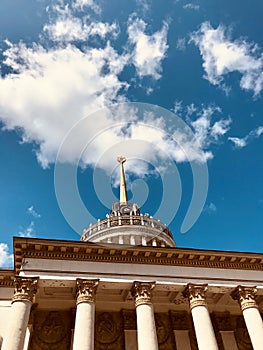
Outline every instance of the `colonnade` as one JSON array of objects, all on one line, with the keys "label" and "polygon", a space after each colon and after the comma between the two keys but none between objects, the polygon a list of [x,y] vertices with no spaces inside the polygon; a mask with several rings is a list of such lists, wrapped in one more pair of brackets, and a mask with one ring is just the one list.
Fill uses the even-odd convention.
[{"label": "colonnade", "polygon": [[[4,338],[2,346],[2,350],[22,350],[34,295],[37,290],[38,278],[19,276],[15,278],[15,289],[11,307],[11,324],[9,327],[9,332]],[[99,279],[77,279],[76,284],[77,290],[76,313],[73,346],[73,350],[94,350],[95,309],[95,303],[96,291],[99,283]],[[137,338],[138,350],[158,350],[158,343],[155,324],[154,313],[154,309],[152,301],[152,291],[155,287],[155,282],[143,282],[135,281],[132,286],[131,293],[134,299],[136,311],[137,327]],[[218,346],[209,313],[205,295],[208,288],[207,284],[198,285],[189,283],[182,294],[189,300],[189,304],[193,320],[194,327],[199,350],[218,350]],[[244,319],[254,350],[262,350],[263,346],[263,325],[262,321],[255,298],[256,292],[256,287],[238,286],[231,294],[232,298],[239,303]]]}]

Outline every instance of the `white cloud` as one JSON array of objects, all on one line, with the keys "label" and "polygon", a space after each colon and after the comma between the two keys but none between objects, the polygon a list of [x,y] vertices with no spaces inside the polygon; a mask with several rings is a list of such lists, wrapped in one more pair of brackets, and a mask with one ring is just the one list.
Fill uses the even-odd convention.
[{"label": "white cloud", "polygon": [[28,238],[32,237],[33,233],[34,235],[35,229],[35,225],[33,221],[31,221],[28,227],[25,228],[20,230],[18,233],[19,237],[24,237]]},{"label": "white cloud", "polygon": [[151,5],[152,0],[136,0],[136,5],[141,8],[142,13],[145,14],[148,12],[149,12]]},{"label": "white cloud", "polygon": [[27,208],[27,213],[31,215],[35,218],[41,218],[41,215],[35,210],[33,206],[31,206]]},{"label": "white cloud", "polygon": [[183,8],[186,9],[194,10],[198,10],[200,9],[200,5],[197,5],[192,3],[188,3],[184,5]]},{"label": "white cloud", "polygon": [[[122,100],[119,96],[119,90],[127,85],[119,81],[118,76],[126,62],[126,57],[118,54],[109,44],[100,49],[87,48],[84,52],[74,46],[69,45],[64,48],[56,48],[48,50],[39,45],[35,45],[31,49],[21,43],[17,45],[9,44],[10,48],[4,52],[6,58],[5,64],[15,70],[18,74],[10,74],[0,79],[0,116],[7,129],[19,128],[22,132],[24,141],[30,142],[34,141],[40,146],[36,156],[43,167],[47,167],[50,162],[54,162],[59,147],[64,137],[74,124],[84,117],[114,102]],[[86,133],[92,132],[92,126]],[[104,123],[100,127],[104,129]]]},{"label": "white cloud", "polygon": [[80,10],[85,10],[86,7],[90,7],[94,12],[99,13],[101,12],[101,8],[93,1],[95,0],[77,0],[74,2],[73,0],[73,8]]},{"label": "white cloud", "polygon": [[182,102],[181,100],[179,101],[175,101],[173,111],[173,113],[180,115],[182,111],[183,107],[182,106]]},{"label": "white cloud", "polygon": [[167,38],[168,24],[164,22],[162,29],[158,31],[151,35],[144,34],[146,30],[147,24],[141,19],[135,18],[132,16],[129,21],[128,30],[129,41],[132,46],[134,46],[134,50],[132,56],[132,60],[135,67],[140,77],[146,76],[150,76],[158,80],[161,76],[162,67],[161,65],[162,61],[165,57],[166,52],[168,48],[167,42]]},{"label": "white cloud", "polygon": [[11,254],[9,253],[9,249],[8,245],[4,243],[0,243],[0,266],[3,267],[11,267],[13,264],[13,254]]},{"label": "white cloud", "polygon": [[[229,131],[231,122],[232,122],[230,118],[225,119],[220,117],[222,110],[217,106],[202,106],[201,108],[192,103],[191,105],[183,106],[181,101],[175,104],[177,115],[186,120],[193,130],[195,137],[193,141],[189,139],[183,134],[181,134],[175,131],[174,136],[179,139],[181,144],[184,144],[189,159],[198,161],[202,163],[213,158],[213,154],[211,150],[211,145],[220,142],[222,137]],[[182,157],[181,161],[185,161],[183,153],[178,152],[178,157]],[[218,120],[214,120],[216,115]]]},{"label": "white cloud", "polygon": [[228,137],[228,141],[229,139],[233,143],[236,148],[243,148],[246,146],[255,139],[259,138],[263,133],[263,126],[261,126],[249,132],[246,136],[242,138],[234,137]]},{"label": "white cloud", "polygon": [[[48,35],[50,39],[56,42],[60,42],[85,41],[92,37],[97,36],[103,39],[110,35],[113,37],[117,37],[119,30],[117,24],[115,23],[110,24],[106,22],[100,22],[92,21],[84,17],[79,17],[75,16],[73,12],[67,7],[60,10],[57,17],[55,21],[51,21],[51,23],[45,25],[43,29]],[[90,21],[90,23],[86,22]]]},{"label": "white cloud", "polygon": [[[74,16],[72,8],[63,6],[57,9],[56,17],[45,27],[50,36],[59,40],[51,43],[52,47],[46,48],[39,44],[28,46],[23,43],[13,44],[7,41],[8,49],[3,52],[5,64],[11,72],[0,78],[0,119],[8,130],[16,129],[20,131],[23,142],[34,142],[38,162],[45,168],[55,161],[62,142],[69,132],[71,139],[66,142],[60,155],[60,161],[75,164],[79,163],[84,166],[90,165],[94,166],[103,155],[110,150],[110,155],[101,166],[105,171],[110,171],[121,141],[133,141],[132,150],[136,150],[142,159],[171,157],[179,162],[186,161],[204,162],[213,157],[210,145],[217,142],[228,130],[229,121],[221,119],[214,122],[212,116],[217,109],[205,108],[200,111],[193,105],[188,106],[185,116],[196,116],[195,120],[189,120],[195,136],[193,140],[193,133],[169,129],[169,136],[163,119],[146,114],[140,119],[136,111],[121,102],[126,102],[125,91],[129,86],[127,82],[121,81],[119,76],[125,66],[133,62],[140,76],[149,75],[156,79],[160,78],[161,64],[167,49],[167,35],[168,25],[164,24],[161,30],[150,35],[146,34],[146,23],[138,18],[132,19],[128,22],[129,50],[124,53],[117,52],[109,42],[92,47],[87,43],[79,48],[69,41],[76,37],[81,38],[84,22],[79,23]],[[73,20],[65,31],[56,31],[56,25],[61,18]],[[34,221],[28,227],[18,233],[29,237],[34,231]],[[128,157],[132,146],[128,143],[122,147],[123,153]],[[145,172],[145,165],[132,170],[140,174]],[[27,211],[36,218],[38,214],[31,206]],[[162,155],[153,153],[155,146],[163,151]],[[98,28],[98,23],[90,21],[89,28]],[[111,30],[102,30],[100,36],[108,35]],[[138,142],[144,139],[144,143]]]},{"label": "white cloud", "polygon": [[227,139],[234,143],[234,145],[238,148],[242,148],[246,146],[247,144],[247,142],[245,138],[244,139],[236,137],[230,137]]},{"label": "white cloud", "polygon": [[186,47],[186,39],[184,38],[179,38],[176,43],[176,49],[181,50],[179,51],[184,51]]},{"label": "white cloud", "polygon": [[216,205],[212,202],[204,206],[203,212],[206,213],[211,214],[216,212],[217,210],[217,209]]},{"label": "white cloud", "polygon": [[[190,123],[195,131],[196,138],[199,140],[200,144],[204,147],[208,147],[212,143],[217,142],[220,137],[227,133],[230,127],[231,122],[231,118],[225,119],[221,119],[213,123],[212,118],[213,114],[217,113],[221,114],[221,109],[216,106],[211,106],[207,107],[203,107],[197,114],[198,118]],[[193,105],[191,108],[191,113],[197,108]]]},{"label": "white cloud", "polygon": [[262,55],[259,51],[258,47],[254,44],[250,44],[244,40],[232,40],[226,32],[226,28],[222,25],[215,29],[207,22],[203,22],[199,30],[192,35],[191,39],[199,48],[203,61],[203,67],[205,71],[205,78],[211,83],[215,85],[220,85],[223,81],[223,76],[235,71],[239,72],[241,76],[240,85],[241,88],[247,90],[252,90],[256,96],[261,92],[263,86],[263,62]]}]

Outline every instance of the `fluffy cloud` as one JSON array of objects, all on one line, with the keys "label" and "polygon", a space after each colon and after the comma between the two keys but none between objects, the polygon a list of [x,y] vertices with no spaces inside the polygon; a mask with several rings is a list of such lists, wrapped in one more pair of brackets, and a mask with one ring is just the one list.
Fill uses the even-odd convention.
[{"label": "fluffy cloud", "polygon": [[27,213],[31,215],[35,218],[39,218],[42,216],[33,208],[35,207],[31,206],[27,208]]},{"label": "fluffy cloud", "polygon": [[141,77],[146,76],[150,76],[155,79],[159,79],[161,77],[160,73],[162,69],[161,65],[162,61],[165,57],[166,52],[168,48],[167,42],[167,38],[168,24],[164,22],[162,29],[158,31],[151,35],[145,34],[146,29],[147,25],[143,20],[136,18],[131,17],[128,29],[129,42],[134,48],[132,56],[132,61],[135,66],[138,73]]},{"label": "fluffy cloud", "polygon": [[262,55],[259,51],[257,46],[249,43],[244,40],[232,40],[226,33],[226,29],[222,25],[215,29],[208,22],[204,22],[201,26],[199,30],[192,35],[191,39],[199,48],[203,61],[203,67],[205,71],[205,77],[211,84],[218,85],[223,82],[223,76],[227,74],[235,71],[239,72],[241,76],[240,85],[241,88],[247,90],[252,90],[256,96],[261,92],[263,85],[263,62]]},{"label": "fluffy cloud", "polygon": [[185,9],[195,10],[199,10],[200,6],[195,4],[189,3],[186,4],[182,7]]},{"label": "fluffy cloud", "polygon": [[[59,161],[68,163],[94,166],[104,154],[109,154],[100,165],[105,171],[111,171],[113,162],[121,145],[122,152],[129,158],[131,148],[143,159],[153,160],[158,157],[164,161],[166,156],[178,161],[196,161],[202,163],[213,157],[212,151],[208,148],[227,132],[230,121],[223,119],[214,121],[212,116],[216,109],[210,108],[199,110],[193,105],[184,110],[186,117],[195,114],[195,118],[189,118],[189,123],[192,128],[185,132],[184,127],[176,128],[174,122],[168,127],[163,116],[146,113],[139,117],[135,108],[128,106],[125,92],[129,87],[129,83],[121,80],[120,75],[125,67],[133,62],[140,77],[147,75],[156,79],[160,79],[161,65],[167,49],[167,36],[168,24],[164,24],[161,30],[151,34],[146,34],[147,25],[143,20],[133,17],[128,24],[128,44],[123,52],[117,52],[110,41],[97,43],[96,48],[86,41],[86,36],[95,35],[106,38],[114,33],[116,26],[89,20],[89,24],[74,15],[74,11],[80,11],[86,6],[92,6],[93,1],[75,1],[71,7],[64,6],[54,8],[52,13],[55,17],[44,27],[45,31],[52,40],[49,45],[33,44],[29,47],[23,43],[13,44],[7,41],[8,48],[4,52],[4,66],[8,68],[8,72],[0,78],[0,119],[8,130],[19,129],[23,142],[33,142],[38,161],[44,169],[55,161],[59,150]],[[30,236],[34,230],[34,221],[28,227],[20,232],[21,235]],[[140,168],[133,167],[133,172],[148,173],[144,164]],[[86,42],[83,46],[74,44],[75,39]],[[27,211],[32,215],[38,215],[31,206]],[[154,154],[153,149],[162,151]]]},{"label": "fluffy cloud", "polygon": [[[202,106],[201,108],[193,104],[188,105],[184,107],[181,101],[175,103],[175,113],[182,118],[186,119],[188,123],[192,128],[195,136],[193,140],[184,137],[185,135],[175,131],[174,137],[181,140],[182,143],[187,151],[188,157],[190,156],[190,160],[196,160],[202,163],[214,157],[210,148],[212,144],[217,144],[224,135],[229,131],[231,122],[232,122],[230,118],[220,118],[222,111],[218,106]],[[216,116],[218,120],[214,120]]]},{"label": "fluffy cloud", "polygon": [[32,221],[31,221],[28,227],[21,229],[18,233],[19,237],[24,237],[28,238],[32,237],[33,233],[34,235],[35,229],[35,223]]},{"label": "fluffy cloud", "polygon": [[3,267],[11,267],[13,264],[13,254],[10,254],[9,251],[8,245],[4,243],[0,243],[0,266]]},{"label": "fluffy cloud", "polygon": [[126,62],[125,56],[120,56],[109,44],[100,49],[87,48],[84,52],[74,46],[69,45],[64,48],[56,48],[48,50],[39,45],[35,45],[30,49],[21,43],[17,45],[11,45],[5,53],[5,64],[17,73],[0,78],[0,116],[7,129],[20,128],[25,142],[35,142],[40,146],[36,156],[43,167],[47,167],[50,162],[54,162],[60,145],[66,134],[78,120],[113,102],[119,101],[118,92],[127,85],[119,81],[118,76]]},{"label": "fluffy cloud", "polygon": [[90,7],[94,12],[99,13],[101,12],[101,10],[99,6],[93,1],[95,0],[77,0],[74,2],[73,0],[73,6],[75,9],[82,10],[86,8],[84,7]]},{"label": "fluffy cloud", "polygon": [[68,7],[66,7],[58,10],[57,11],[56,19],[51,21],[51,23],[45,25],[43,29],[48,35],[50,39],[56,42],[60,42],[85,41],[92,37],[97,36],[104,39],[110,35],[114,37],[118,36],[118,27],[116,23],[110,24],[106,22],[100,22],[92,21],[85,17],[81,17],[75,16],[73,11]]},{"label": "fluffy cloud", "polygon": [[228,141],[229,140],[233,143],[236,148],[242,148],[246,146],[252,141],[255,139],[259,138],[263,133],[263,126],[261,126],[249,132],[249,134],[242,138],[234,137],[228,137]]}]

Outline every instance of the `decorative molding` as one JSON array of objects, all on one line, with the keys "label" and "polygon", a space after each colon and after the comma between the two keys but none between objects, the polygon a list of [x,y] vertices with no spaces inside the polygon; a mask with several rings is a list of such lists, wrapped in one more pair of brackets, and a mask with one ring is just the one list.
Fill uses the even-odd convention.
[{"label": "decorative molding", "polygon": [[231,295],[233,299],[238,301],[239,304],[242,311],[243,311],[248,308],[258,308],[255,298],[257,290],[256,287],[247,287],[238,285],[236,288],[231,294]]},{"label": "decorative molding", "polygon": [[135,281],[131,290],[132,296],[134,297],[135,301],[135,307],[145,304],[151,304],[151,292],[155,286],[155,282],[143,282]]},{"label": "decorative molding", "polygon": [[14,286],[14,274],[13,270],[8,270],[0,269],[0,287],[3,288],[13,288]]},{"label": "decorative molding", "polygon": [[[131,246],[127,246],[103,243],[103,245],[89,242],[74,242],[58,240],[31,239],[14,237],[15,268],[17,275],[21,269],[23,258],[34,258],[56,260],[71,260],[116,263],[152,264],[161,265],[193,267],[248,270],[263,271],[263,254],[224,252],[206,251],[202,250],[174,248]],[[114,253],[109,253],[113,251],[114,249]]]},{"label": "decorative molding", "polygon": [[196,285],[189,283],[183,292],[184,297],[188,298],[191,311],[194,307],[201,306],[207,306],[206,300],[205,297],[205,293],[207,290],[207,284],[197,285]]},{"label": "decorative molding", "polygon": [[14,289],[15,287],[14,295],[12,299],[12,303],[18,301],[28,301],[32,303],[33,302],[33,298],[35,294],[37,291],[38,279],[40,278],[36,277],[30,277],[16,276],[14,279]]},{"label": "decorative molding", "polygon": [[99,279],[94,280],[82,279],[78,278],[76,281],[77,289],[77,301],[76,303],[77,305],[84,302],[89,303],[93,303],[95,300],[95,296],[97,288],[99,281]]}]

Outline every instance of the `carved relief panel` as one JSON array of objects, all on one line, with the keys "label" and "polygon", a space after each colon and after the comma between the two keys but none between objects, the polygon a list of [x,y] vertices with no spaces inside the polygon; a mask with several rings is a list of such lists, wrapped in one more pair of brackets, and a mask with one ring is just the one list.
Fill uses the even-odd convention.
[{"label": "carved relief panel", "polygon": [[95,350],[123,350],[125,346],[124,343],[124,335],[122,318],[120,313],[114,312],[104,312],[96,314],[95,331]]},{"label": "carved relief panel", "polygon": [[71,312],[63,311],[40,311],[36,310],[34,313],[33,322],[33,330],[31,339],[29,347],[29,350],[70,350],[71,334],[71,326],[72,316]]},{"label": "carved relief panel", "polygon": [[173,333],[172,326],[170,320],[169,315],[165,313],[157,313],[159,314],[155,314],[155,320],[157,336],[158,342],[159,350],[169,350],[176,349],[175,341]]}]

